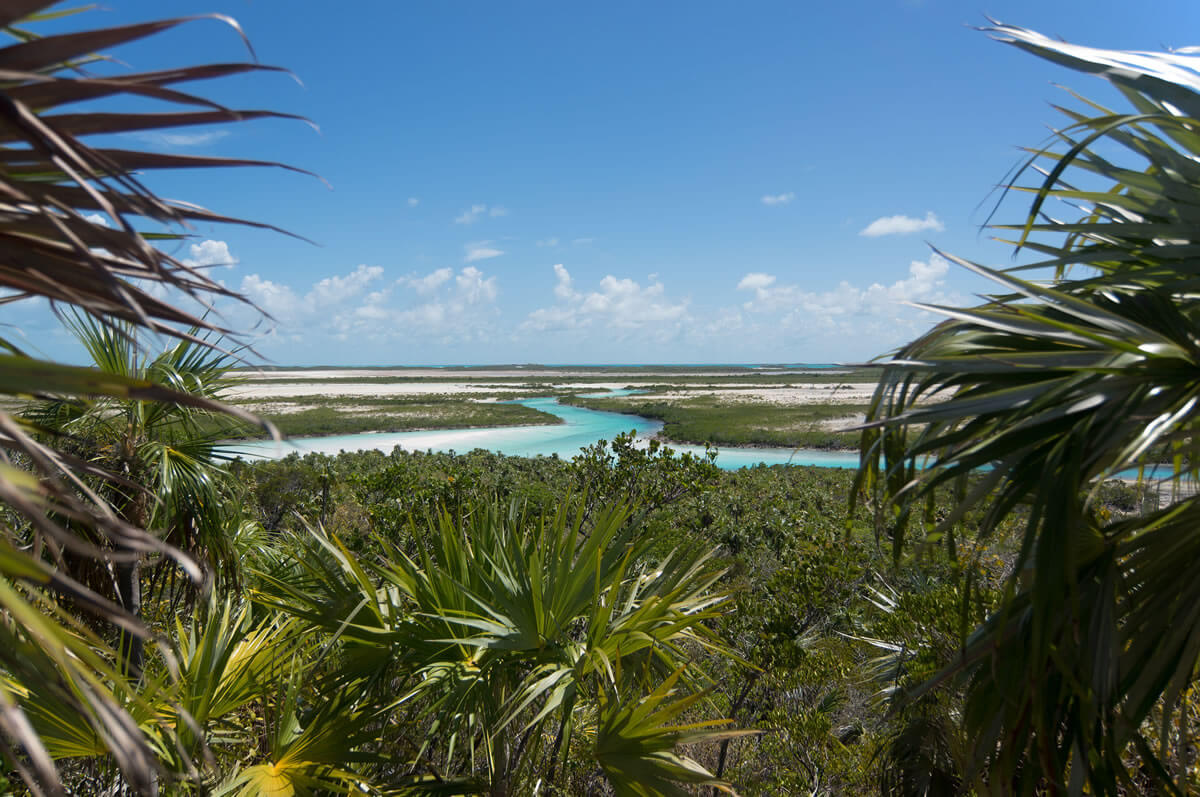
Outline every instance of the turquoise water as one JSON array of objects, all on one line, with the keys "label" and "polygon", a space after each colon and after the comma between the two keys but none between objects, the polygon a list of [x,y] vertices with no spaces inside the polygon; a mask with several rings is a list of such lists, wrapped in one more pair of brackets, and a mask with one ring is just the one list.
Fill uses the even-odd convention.
[{"label": "turquoise water", "polygon": [[[336,454],[340,452],[377,449],[389,454],[396,445],[408,451],[465,452],[480,448],[515,456],[557,456],[568,459],[601,439],[610,440],[620,434],[632,431],[643,440],[661,431],[662,423],[638,416],[592,410],[559,404],[556,398],[542,397],[514,402],[558,416],[565,423],[549,426],[528,426],[393,433],[374,433],[316,437],[300,437],[278,444],[272,441],[248,441],[230,445],[229,452],[249,458],[281,458],[291,453],[315,453]],[[771,465],[786,464],[851,469],[858,466],[858,452],[778,448],[720,448],[715,464],[729,471],[761,464]],[[704,447],[681,444],[669,444],[677,451],[704,455]],[[1148,466],[1146,476],[1153,479],[1157,468],[1159,475],[1170,474],[1170,466]],[[615,396],[639,392],[632,390],[613,390],[586,396]],[[1114,475],[1133,480],[1139,475],[1135,468]]]},{"label": "turquoise water", "polygon": [[[249,458],[281,458],[291,453],[315,453],[336,454],[340,452],[377,449],[389,454],[396,445],[408,451],[465,452],[480,448],[516,456],[557,456],[568,459],[601,439],[610,440],[620,434],[632,431],[641,439],[646,439],[661,431],[662,423],[638,416],[598,411],[559,404],[556,398],[542,397],[514,402],[558,416],[564,423],[551,426],[528,426],[393,433],[374,433],[316,437],[299,437],[280,444],[270,441],[248,441],[230,445],[229,452]],[[730,471],[762,464],[770,465],[785,464],[852,469],[858,466],[858,452],[778,448],[746,448],[728,447],[719,450],[716,465]],[[1171,472],[1169,465],[1148,466],[1146,476],[1151,479]],[[681,444],[669,444],[677,451],[704,455],[704,447]],[[634,390],[613,390],[586,396],[615,396],[639,392]],[[1133,480],[1139,475],[1135,468],[1114,475]]]},{"label": "turquoise water", "polygon": [[[479,448],[516,456],[557,456],[569,459],[601,439],[609,440],[631,430],[640,438],[649,438],[662,429],[662,423],[637,416],[592,410],[559,404],[556,398],[523,399],[517,403],[558,416],[565,422],[558,425],[362,434],[294,438],[281,444],[270,441],[247,441],[231,446],[231,452],[250,458],[280,458],[291,453],[327,453],[375,449],[388,452],[397,446],[410,451],[465,452]],[[725,448],[719,450],[716,465],[728,470],[761,464],[790,464],[845,468],[855,468],[859,462],[857,453],[778,448]],[[703,454],[703,447],[671,443],[674,450]],[[613,391],[597,395],[621,395],[629,391]]]}]

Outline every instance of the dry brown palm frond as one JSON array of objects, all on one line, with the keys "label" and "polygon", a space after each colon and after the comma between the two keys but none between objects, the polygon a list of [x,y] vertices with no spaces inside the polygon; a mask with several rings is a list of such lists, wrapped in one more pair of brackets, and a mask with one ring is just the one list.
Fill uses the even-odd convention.
[{"label": "dry brown palm frond", "polygon": [[[213,318],[152,294],[148,284],[166,287],[172,295],[207,306],[217,299],[246,300],[158,246],[157,241],[182,239],[193,222],[220,222],[274,230],[273,225],[230,217],[190,204],[165,201],[143,182],[140,174],[162,169],[260,166],[291,167],[256,160],[193,156],[89,146],[90,137],[265,118],[298,118],[276,111],[230,108],[177,86],[246,73],[283,71],[250,59],[244,63],[207,64],[120,75],[91,75],[84,68],[100,60],[99,51],[149,37],[198,19],[192,17],[107,27],[41,37],[31,30],[51,3],[46,0],[15,0],[0,7],[0,28],[12,36],[12,44],[0,48],[0,287],[3,303],[25,297],[45,297],[58,309],[71,306],[105,323],[118,321],[211,346],[206,332],[228,333]],[[87,485],[98,468],[35,440],[28,425],[0,413],[0,445],[9,455],[0,466],[0,499],[21,522],[0,527],[0,612],[6,617],[0,641],[0,667],[8,676],[0,685],[0,749],[33,791],[56,794],[63,790],[41,733],[21,709],[23,694],[54,692],[75,715],[58,720],[78,724],[104,743],[133,792],[155,792],[159,759],[127,709],[134,687],[111,665],[114,652],[60,612],[46,610],[61,599],[137,636],[147,632],[131,613],[70,577],[54,564],[65,554],[108,562],[152,552],[175,559],[191,576],[200,572],[186,556],[145,530],[127,522]],[[209,411],[232,411],[216,402],[169,390],[153,382],[28,358],[6,345],[13,354],[0,354],[0,394],[22,396],[103,397],[174,402]],[[124,97],[160,105],[151,112],[80,111],[68,106]],[[216,15],[242,37],[236,22]]]}]

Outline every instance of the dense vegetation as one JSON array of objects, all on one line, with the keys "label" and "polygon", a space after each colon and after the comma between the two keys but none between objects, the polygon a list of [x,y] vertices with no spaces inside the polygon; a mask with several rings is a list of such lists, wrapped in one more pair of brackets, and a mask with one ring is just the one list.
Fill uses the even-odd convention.
[{"label": "dense vegetation", "polygon": [[[243,400],[237,404],[255,412],[286,436],[342,435],[369,432],[398,432],[419,430],[556,424],[562,421],[554,415],[521,405],[500,402],[530,395],[502,393],[488,397],[496,400],[484,402],[467,398],[444,396],[390,397],[298,396],[272,402]],[[258,438],[268,436],[261,427],[245,424],[231,433],[230,438]]]},{"label": "dense vegetation", "polygon": [[[447,369],[447,375],[405,374],[406,368],[363,368],[364,375],[326,377],[320,380],[323,384],[417,383],[446,382],[453,373],[453,381],[520,390],[552,390],[565,383],[600,383],[627,382],[629,386],[641,388],[687,384],[725,388],[753,385],[775,385],[801,383],[835,384],[840,383],[875,383],[878,378],[877,372],[865,367],[817,369],[732,366],[553,366],[532,365],[528,366],[457,366]],[[245,384],[283,384],[314,381],[312,375],[266,376],[262,373],[280,369],[264,367],[251,369],[230,369]],[[507,373],[524,368],[532,373],[515,377]],[[471,371],[504,372],[474,376]],[[319,372],[331,368],[307,368],[303,371]],[[415,368],[410,370],[426,372],[430,369]]]},{"label": "dense vegetation", "polygon": [[[284,795],[301,793],[676,794],[737,786],[747,793],[1184,793],[1199,790],[1195,734],[1200,702],[1194,687],[1200,655],[1199,498],[1186,492],[1160,496],[1099,480],[1154,450],[1171,450],[1175,477],[1195,476],[1200,363],[1194,207],[1200,206],[1200,93],[1187,54],[1127,55],[1072,47],[1012,26],[992,31],[1012,44],[1113,81],[1135,110],[1074,112],[1049,159],[1016,242],[1045,256],[1050,286],[958,260],[997,283],[1001,292],[979,307],[961,309],[887,363],[865,435],[860,474],[780,467],[721,474],[709,460],[635,448],[623,437],[566,460],[373,453],[222,466],[212,418],[238,410],[220,404],[227,365],[215,324],[158,298],[164,285],[190,297],[230,296],[228,290],[154,245],[179,239],[185,221],[233,222],[196,206],[166,203],[143,186],[135,171],[247,163],[86,146],[84,137],[271,115],[226,108],[171,85],[268,68],[253,64],[213,65],[105,78],[78,72],[96,49],[145,38],[181,20],[40,38],[23,28],[44,5],[36,0],[2,7],[5,129],[2,287],[70,307],[95,369],[38,361],[4,341],[0,390],[39,398],[18,417],[0,413],[6,456],[0,464],[0,750],[9,780],[34,793]],[[167,104],[168,114],[45,112],[114,95]],[[1051,197],[1085,208],[1071,223],[1042,212]],[[145,329],[173,339],[161,354],[146,350]]]},{"label": "dense vegetation", "polygon": [[[625,439],[595,447],[573,460],[511,458],[480,450],[465,455],[363,452],[234,465],[237,478],[249,487],[256,520],[281,535],[304,531],[304,518],[324,518],[324,527],[360,557],[378,556],[390,546],[419,551],[429,527],[422,521],[446,507],[454,514],[472,514],[515,502],[528,513],[553,512],[577,498],[589,512],[612,502],[631,500],[648,509],[640,524],[651,557],[677,550],[716,549],[715,563],[726,572],[716,586],[731,597],[708,625],[735,656],[695,650],[700,667],[713,678],[709,711],[764,733],[690,751],[699,763],[733,781],[744,794],[777,794],[795,790],[858,793],[877,789],[897,737],[911,725],[911,717],[889,714],[880,691],[917,682],[955,651],[967,622],[984,617],[1011,557],[964,546],[946,558],[943,546],[897,565],[875,537],[872,515],[867,507],[846,513],[854,474],[840,470],[781,466],[722,472],[697,459],[682,462],[632,448]],[[565,794],[581,793],[589,782],[587,759],[570,761],[562,781]],[[912,653],[902,671],[878,669],[877,658],[897,648]],[[970,574],[972,617],[960,616],[961,587]],[[944,705],[921,707],[929,722],[944,722]],[[945,514],[953,507],[949,494],[934,509]],[[427,731],[419,724],[409,730],[415,740]],[[697,706],[690,716],[706,716]]]},{"label": "dense vegetation", "polygon": [[861,422],[868,405],[829,403],[820,403],[783,406],[752,400],[741,401],[709,396],[664,399],[634,395],[623,397],[570,397],[559,399],[563,403],[599,410],[628,413],[663,421],[662,437],[674,442],[719,446],[754,445],[818,449],[855,449],[859,441],[859,433],[845,430]]},{"label": "dense vegetation", "polygon": [[1021,28],[1000,25],[990,30],[997,38],[1056,62],[1107,79],[1129,105],[1119,112],[1085,100],[1084,110],[1062,109],[1068,123],[1022,165],[1010,189],[1034,196],[1021,221],[998,227],[1035,261],[999,270],[951,257],[957,263],[992,281],[996,293],[975,307],[931,308],[947,318],[887,361],[863,441],[862,484],[880,504],[880,524],[900,555],[926,500],[987,467],[976,489],[963,491],[955,513],[935,521],[934,533],[952,533],[959,514],[985,511],[977,539],[991,539],[998,526],[1020,516],[1020,546],[998,608],[974,628],[945,670],[908,695],[908,703],[960,687],[966,696],[956,724],[968,743],[953,750],[963,783],[978,791],[1057,794],[1194,793],[1198,790],[1196,678],[1200,661],[1200,597],[1193,572],[1200,563],[1200,502],[1193,489],[1169,491],[1169,500],[1157,510],[1125,518],[1097,506],[1096,483],[1110,474],[1149,461],[1168,461],[1169,481],[1196,482],[1200,425],[1200,299],[1194,289],[1200,253],[1194,209],[1200,204],[1200,62],[1194,52],[1128,53],[1074,46]]}]

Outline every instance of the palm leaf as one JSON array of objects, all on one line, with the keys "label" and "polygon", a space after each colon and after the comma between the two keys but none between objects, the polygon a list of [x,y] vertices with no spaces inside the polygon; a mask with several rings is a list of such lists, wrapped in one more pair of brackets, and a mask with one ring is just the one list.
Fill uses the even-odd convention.
[{"label": "palm leaf", "polygon": [[[1016,558],[1001,606],[968,638],[961,653],[943,672],[911,693],[913,699],[950,682],[966,688],[962,730],[971,743],[969,781],[1027,793],[1042,789],[1111,794],[1138,788],[1131,761],[1168,791],[1177,789],[1142,729],[1154,709],[1169,717],[1200,663],[1200,593],[1186,576],[1196,555],[1196,503],[1189,499],[1144,517],[1118,521],[1097,512],[1090,499],[1099,481],[1125,469],[1165,462],[1170,479],[1196,477],[1200,396],[1195,222],[1200,218],[1199,76],[1196,55],[1178,53],[1119,53],[1052,41],[1032,31],[1001,25],[988,29],[999,39],[1061,64],[1101,75],[1119,87],[1134,109],[1123,115],[1090,103],[1095,115],[1066,110],[1070,125],[1055,132],[1056,147],[1034,151],[1016,174],[1036,173],[1040,182],[1008,186],[1034,196],[1023,223],[1001,226],[1045,259],[1001,271],[950,258],[994,282],[998,289],[984,304],[966,308],[926,307],[948,319],[886,360],[863,436],[858,485],[878,500],[880,526],[900,556],[921,504],[937,489],[977,474],[977,488],[960,494],[959,507],[931,533],[942,533],[973,509],[981,509],[980,535],[991,535],[1016,518],[1022,523]],[[1048,285],[1016,276],[1040,269],[1055,275]],[[1079,216],[1061,221],[1048,208],[1058,201]]]},{"label": "palm leaf", "polygon": [[[0,49],[0,90],[4,175],[0,183],[0,282],[8,301],[25,296],[45,296],[57,307],[75,307],[111,328],[114,318],[211,348],[203,333],[216,328],[212,322],[151,295],[142,285],[154,282],[206,303],[209,297],[240,298],[210,278],[153,245],[158,226],[172,239],[180,237],[190,219],[244,223],[191,205],[178,206],[160,199],[133,174],[134,169],[252,165],[235,159],[199,159],[93,148],[84,142],[88,136],[119,131],[286,115],[233,109],[172,87],[179,83],[272,68],[251,64],[218,64],[111,77],[83,76],[79,67],[95,60],[97,49],[133,42],[188,21],[168,20],[39,37],[27,27],[59,13],[41,13],[50,2],[9,2],[0,13],[0,23],[15,41]],[[5,758],[19,768],[30,788],[61,793],[50,757],[15,695],[54,692],[62,704],[75,706],[83,736],[96,739],[115,757],[128,786],[137,791],[153,790],[155,761],[166,747],[138,729],[120,695],[129,693],[118,674],[101,665],[106,654],[89,653],[65,628],[66,616],[42,615],[35,607],[44,595],[56,595],[109,620],[133,635],[146,633],[129,614],[61,571],[48,571],[26,546],[28,533],[37,535],[52,561],[62,563],[64,554],[109,559],[163,552],[197,579],[201,572],[178,548],[124,520],[88,481],[98,471],[97,464],[35,440],[28,425],[0,415],[0,445],[29,464],[36,481],[5,465],[0,473],[0,499],[24,517],[30,530],[5,528],[2,541],[7,579],[0,602],[13,623],[5,628],[23,648],[49,657],[55,664],[47,668],[8,667],[13,679],[0,706]],[[51,398],[54,409],[39,420],[58,420],[82,430],[87,409],[108,406],[106,402],[162,402],[207,414],[232,411],[193,390],[203,384],[172,383],[109,366],[103,371],[35,360],[15,353],[0,355],[0,393]],[[161,105],[151,114],[53,112],[61,105],[123,96],[138,97]],[[105,214],[109,228],[84,218],[91,211]],[[185,466],[174,479],[180,483],[200,472]],[[59,444],[70,439],[70,429],[61,429],[49,440]],[[112,336],[103,343],[117,353],[124,349]],[[112,483],[121,490],[135,489],[120,477]],[[246,422],[255,422],[247,413],[232,412]]]}]

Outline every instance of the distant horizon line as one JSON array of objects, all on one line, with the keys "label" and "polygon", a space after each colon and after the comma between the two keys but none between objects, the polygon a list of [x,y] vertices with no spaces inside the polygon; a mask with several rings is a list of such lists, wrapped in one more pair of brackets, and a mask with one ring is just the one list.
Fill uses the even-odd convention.
[{"label": "distant horizon line", "polygon": [[771,369],[818,369],[862,367],[866,363],[843,363],[833,362],[811,363],[749,362],[736,363],[724,362],[662,362],[622,363],[618,362],[588,363],[575,362],[549,363],[526,362],[522,363],[472,363],[384,365],[332,364],[307,365],[291,364],[267,364],[252,366],[240,366],[229,370],[313,370],[346,369],[375,370],[400,369],[424,369],[541,368],[708,368]]}]

